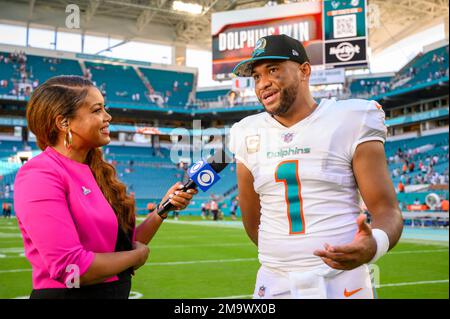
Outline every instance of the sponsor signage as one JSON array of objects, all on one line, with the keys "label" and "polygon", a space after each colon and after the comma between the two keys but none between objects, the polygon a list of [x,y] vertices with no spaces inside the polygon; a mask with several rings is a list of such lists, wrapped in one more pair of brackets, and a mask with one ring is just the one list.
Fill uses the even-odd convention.
[{"label": "sponsor signage", "polygon": [[298,3],[234,11],[216,13],[212,13],[212,41],[213,63],[213,79],[218,80],[226,80],[232,77],[231,73],[236,64],[245,59],[250,58],[259,38],[269,35],[285,34],[302,42],[311,60],[311,65],[318,65],[324,62],[323,56],[322,43],[323,32],[322,27],[322,2],[308,2],[306,3]]},{"label": "sponsor signage", "polygon": [[324,0],[323,5],[323,9],[324,51],[325,63],[327,67],[340,67],[363,66],[367,65],[367,43],[366,4],[366,0]]},{"label": "sponsor signage", "polygon": [[325,43],[325,53],[326,61],[328,65],[337,66],[353,65],[362,64],[366,63],[366,38],[352,40],[329,42],[329,41]]},{"label": "sponsor signage", "polygon": [[[324,1],[305,2],[242,10],[212,13],[212,26],[213,78],[220,81],[232,78],[232,69],[241,61],[251,57],[254,48],[259,38],[269,35],[285,34],[303,42],[312,66],[321,66],[325,69],[329,68],[344,67],[367,64],[366,53],[366,36],[367,32],[366,19],[366,0],[322,0]],[[323,72],[320,77],[324,79]]]}]

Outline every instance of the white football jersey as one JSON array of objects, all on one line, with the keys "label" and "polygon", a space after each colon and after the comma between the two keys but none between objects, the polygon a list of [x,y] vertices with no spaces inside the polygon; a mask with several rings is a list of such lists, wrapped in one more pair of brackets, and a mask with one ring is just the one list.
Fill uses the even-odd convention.
[{"label": "white football jersey", "polygon": [[261,213],[258,240],[259,261],[262,265],[274,270],[289,271],[309,270],[324,263],[321,259],[313,255],[314,250],[323,248],[323,244],[339,245],[351,242],[357,229],[356,218],[360,212],[358,191],[352,169],[352,158],[356,148],[362,142],[376,140],[385,142],[387,130],[384,122],[385,114],[378,102],[356,99],[337,101],[333,99],[323,99],[315,110],[307,117],[289,128],[285,127],[266,112],[249,116],[234,124],[230,131],[229,148],[235,155],[236,159],[244,164],[251,172],[254,178],[254,190],[260,195]]}]

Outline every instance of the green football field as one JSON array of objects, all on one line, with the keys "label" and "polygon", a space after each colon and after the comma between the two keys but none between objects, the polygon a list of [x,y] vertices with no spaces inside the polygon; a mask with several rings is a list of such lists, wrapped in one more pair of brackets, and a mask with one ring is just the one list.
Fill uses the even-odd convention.
[{"label": "green football field", "polygon": [[[167,220],[150,244],[150,257],[147,264],[138,270],[133,280],[131,298],[250,298],[253,291],[256,273],[259,267],[256,248],[247,237],[239,221],[233,222],[228,220],[219,222],[209,221],[193,218],[182,217],[180,221]],[[402,240],[393,250],[378,262],[380,279],[377,293],[379,298],[449,298],[449,269],[448,242],[444,243],[411,241]],[[23,248],[21,236],[15,219],[8,220],[0,219],[0,298],[26,298],[31,290],[31,269],[29,263],[23,256]]]}]

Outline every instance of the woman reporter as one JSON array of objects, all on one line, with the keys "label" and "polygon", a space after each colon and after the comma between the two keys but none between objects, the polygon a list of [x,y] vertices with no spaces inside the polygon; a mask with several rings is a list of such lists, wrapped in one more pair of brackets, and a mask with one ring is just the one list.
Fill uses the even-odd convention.
[{"label": "woman reporter", "polygon": [[[27,120],[29,129],[35,134],[38,146],[43,152],[26,163],[16,175],[14,197],[15,209],[24,242],[25,254],[32,266],[33,290],[30,298],[128,298],[131,287],[131,277],[136,269],[145,264],[149,253],[147,245],[162,223],[162,218],[156,213],[150,214],[139,226],[135,225],[135,201],[126,191],[125,185],[118,180],[114,167],[105,161],[100,148],[110,142],[108,127],[112,117],[106,112],[102,94],[89,80],[76,76],[58,76],[48,80],[34,91],[27,106]],[[170,188],[163,200],[170,198],[176,209],[184,209],[197,191],[191,190],[186,192],[176,191],[182,185],[178,183]]]}]

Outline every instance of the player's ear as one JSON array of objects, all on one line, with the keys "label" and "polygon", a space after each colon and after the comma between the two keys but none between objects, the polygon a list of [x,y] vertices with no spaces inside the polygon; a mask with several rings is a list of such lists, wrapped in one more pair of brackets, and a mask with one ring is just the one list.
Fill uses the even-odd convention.
[{"label": "player's ear", "polygon": [[302,76],[307,78],[311,75],[311,64],[310,66],[309,62],[304,62],[303,64],[299,65],[299,68],[302,74]]}]

